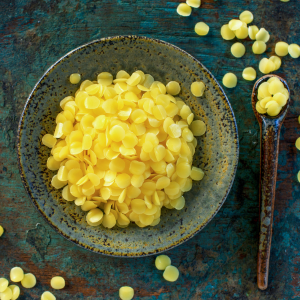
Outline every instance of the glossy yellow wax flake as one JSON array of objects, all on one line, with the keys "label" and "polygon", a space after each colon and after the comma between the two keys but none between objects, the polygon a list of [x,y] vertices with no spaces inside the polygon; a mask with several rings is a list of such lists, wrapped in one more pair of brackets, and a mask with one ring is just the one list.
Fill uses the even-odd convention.
[{"label": "glossy yellow wax flake", "polygon": [[259,31],[258,27],[255,25],[251,25],[253,26],[249,26],[248,29],[248,34],[250,38],[250,39],[255,40],[256,40],[256,35]]},{"label": "glossy yellow wax flake", "polygon": [[221,32],[220,30],[221,35],[224,40],[231,40],[235,38],[235,32],[230,29],[228,24],[226,24],[221,27]]},{"label": "glossy yellow wax flake", "polygon": [[236,87],[237,83],[237,78],[235,74],[233,73],[228,73],[224,75],[222,82],[224,86],[228,88],[232,88]]},{"label": "glossy yellow wax flake", "polygon": [[298,58],[300,55],[300,49],[299,45],[295,44],[290,44],[288,47],[288,52],[292,58]]},{"label": "glossy yellow wax flake", "polygon": [[167,93],[174,96],[179,94],[181,89],[179,83],[175,81],[171,81],[166,85],[166,89]]},{"label": "glossy yellow wax flake", "polygon": [[194,8],[199,8],[201,4],[201,0],[186,0],[186,3],[190,6]]},{"label": "glossy yellow wax flake", "polygon": [[252,50],[254,54],[261,54],[265,52],[267,47],[265,42],[261,41],[255,41],[252,46]]},{"label": "glossy yellow wax flake", "polygon": [[259,66],[259,70],[264,74],[268,74],[274,71],[275,69],[275,65],[272,61],[267,58],[264,58],[260,61]]},{"label": "glossy yellow wax flake", "polygon": [[160,255],[156,257],[155,261],[155,265],[158,270],[165,270],[166,268],[167,267],[171,265],[171,259],[166,255]]},{"label": "glossy yellow wax flake", "polygon": [[1,299],[2,300],[11,300],[12,298],[12,291],[8,286],[3,292],[2,291],[0,295]]},{"label": "glossy yellow wax flake", "polygon": [[234,19],[232,20],[228,23],[229,27],[230,30],[234,31],[240,29],[242,27],[243,23],[241,20]]},{"label": "glossy yellow wax flake", "polygon": [[56,300],[56,298],[51,292],[47,291],[45,291],[41,296],[41,300]]},{"label": "glossy yellow wax flake", "polygon": [[234,44],[231,47],[231,51],[232,55],[236,57],[236,58],[240,58],[241,57],[245,54],[246,50],[245,46],[241,43],[238,42]]},{"label": "glossy yellow wax flake", "polygon": [[36,284],[36,277],[31,273],[27,273],[26,275],[25,273],[23,280],[22,278],[21,283],[24,288],[29,288],[27,289],[33,288]]},{"label": "glossy yellow wax flake", "polygon": [[8,287],[11,291],[12,293],[11,300],[15,300],[19,298],[20,294],[20,290],[19,286],[15,285],[9,285]]},{"label": "glossy yellow wax flake", "polygon": [[281,42],[277,42],[275,46],[275,53],[279,56],[286,56],[288,53],[288,49],[289,45],[285,42],[279,41]]},{"label": "glossy yellow wax flake", "polygon": [[200,82],[193,82],[191,85],[191,90],[192,94],[196,97],[200,97],[203,96],[205,89],[205,84],[203,82],[199,81]]},{"label": "glossy yellow wax flake", "polygon": [[163,275],[164,279],[171,282],[175,282],[178,279],[179,275],[179,270],[174,266],[167,266],[165,270],[164,271]]},{"label": "glossy yellow wax flake", "polygon": [[209,27],[206,23],[202,22],[198,22],[195,26],[195,31],[198,35],[203,36],[207,35],[209,31]]},{"label": "glossy yellow wax flake", "polygon": [[4,228],[0,225],[0,238],[2,236],[4,232]]},{"label": "glossy yellow wax flake", "polygon": [[24,276],[24,270],[23,272],[22,268],[18,267],[15,267],[11,269],[10,273],[10,277],[11,281],[16,282],[21,282],[19,281],[23,280]]},{"label": "glossy yellow wax flake", "polygon": [[239,17],[239,18],[241,21],[246,23],[247,24],[251,23],[252,22],[254,17],[253,18],[253,14],[249,11],[245,10],[247,11],[242,12]]},{"label": "glossy yellow wax flake", "polygon": [[192,9],[188,4],[184,3],[180,3],[177,8],[177,13],[180,15],[185,17],[190,16],[190,15],[192,11]]},{"label": "glossy yellow wax flake", "polygon": [[73,84],[77,84],[79,83],[81,79],[81,75],[78,73],[74,73],[70,75],[70,82]]},{"label": "glossy yellow wax flake", "polygon": [[245,80],[252,81],[256,79],[256,70],[252,67],[248,67],[244,69],[242,75]]},{"label": "glossy yellow wax flake", "polygon": [[256,36],[256,40],[258,41],[262,41],[266,43],[268,42],[270,38],[270,34],[269,33],[265,28],[262,28],[257,32]]},{"label": "glossy yellow wax flake", "polygon": [[300,150],[300,137],[298,138],[297,139],[295,143],[296,148],[299,150]]},{"label": "glossy yellow wax flake", "polygon": [[131,300],[134,296],[134,289],[132,287],[126,286],[124,286],[119,289],[119,296],[121,300]]},{"label": "glossy yellow wax flake", "polygon": [[274,63],[275,69],[276,70],[278,70],[280,68],[281,64],[281,59],[277,56],[272,56],[268,59],[270,60]]},{"label": "glossy yellow wax flake", "polygon": [[0,293],[4,292],[7,288],[9,284],[8,280],[5,278],[0,278]]},{"label": "glossy yellow wax flake", "polygon": [[51,287],[55,289],[63,289],[65,286],[65,279],[63,277],[59,276],[56,276],[52,278],[50,282]]}]

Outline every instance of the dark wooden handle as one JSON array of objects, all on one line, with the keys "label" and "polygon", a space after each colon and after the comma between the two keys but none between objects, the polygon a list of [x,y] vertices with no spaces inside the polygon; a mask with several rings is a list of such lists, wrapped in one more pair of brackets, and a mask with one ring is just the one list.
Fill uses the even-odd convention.
[{"label": "dark wooden handle", "polygon": [[259,243],[257,267],[257,282],[258,286],[261,290],[265,290],[268,285],[268,280],[269,266],[272,232],[272,227],[274,208],[276,183],[278,159],[279,141],[281,123],[271,122],[268,120],[264,120],[261,124],[261,161],[259,194],[260,206],[260,226]]}]

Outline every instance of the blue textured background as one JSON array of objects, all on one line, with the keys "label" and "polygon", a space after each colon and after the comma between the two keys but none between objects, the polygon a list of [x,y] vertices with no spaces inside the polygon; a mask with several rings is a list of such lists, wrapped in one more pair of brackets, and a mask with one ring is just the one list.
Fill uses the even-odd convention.
[{"label": "blue textured background", "polygon": [[[256,284],[256,260],[258,228],[259,128],[251,107],[250,98],[253,82],[242,81],[241,72],[245,66],[254,66],[257,70],[258,62],[262,57],[273,55],[275,43],[280,40],[296,44],[299,40],[300,0],[295,0],[285,3],[278,1],[204,0],[200,9],[193,9],[192,15],[187,18],[180,17],[175,11],[179,1],[117,0],[113,1],[41,0],[0,0],[1,25],[0,30],[0,127],[0,223],[7,230],[0,241],[0,276],[8,277],[10,268],[18,265],[37,276],[38,284],[33,290],[23,290],[20,300],[39,299],[43,291],[50,290],[49,283],[52,276],[63,275],[68,283],[64,290],[52,292],[60,299],[118,299],[118,288],[123,285],[130,285],[135,288],[136,299],[148,300],[153,299],[253,299],[300,299],[299,275],[300,261],[299,221],[300,217],[300,185],[295,178],[300,166],[300,153],[293,145],[300,132],[300,127],[297,121],[300,110],[299,91],[300,61],[284,56],[282,66],[276,73],[287,80],[291,89],[292,105],[283,127],[281,136],[273,236],[270,270],[269,287],[266,291],[258,291]],[[234,71],[240,81],[235,89],[225,90],[233,107],[238,123],[240,139],[240,162],[235,182],[230,195],[221,210],[203,231],[191,240],[167,253],[172,259],[174,265],[179,267],[181,275],[177,283],[168,283],[162,279],[162,273],[154,268],[154,257],[134,259],[111,258],[91,253],[76,246],[64,239],[48,226],[34,208],[22,185],[18,171],[15,144],[18,120],[26,100],[34,85],[50,65],[67,52],[80,45],[100,37],[135,34],[158,38],[177,45],[199,59],[220,81],[226,72]],[[272,34],[266,54],[258,56],[251,53],[252,40],[245,40],[247,54],[241,59],[234,59],[229,52],[232,41],[222,41],[219,31],[221,26],[247,9],[254,13],[254,24],[267,29]],[[210,25],[210,33],[205,37],[199,37],[193,32],[195,22],[203,21]]]}]

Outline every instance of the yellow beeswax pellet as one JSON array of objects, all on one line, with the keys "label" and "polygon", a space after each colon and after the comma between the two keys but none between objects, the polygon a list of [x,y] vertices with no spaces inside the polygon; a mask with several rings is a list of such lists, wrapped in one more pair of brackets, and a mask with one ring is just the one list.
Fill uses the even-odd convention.
[{"label": "yellow beeswax pellet", "polygon": [[191,85],[191,90],[192,94],[196,97],[200,97],[204,95],[203,94],[205,90],[205,84],[202,82],[193,82]]},{"label": "yellow beeswax pellet", "polygon": [[275,70],[278,70],[280,68],[281,64],[281,59],[279,57],[275,56],[272,56],[268,59],[270,60],[274,63],[275,67]]},{"label": "yellow beeswax pellet", "polygon": [[207,35],[209,31],[209,27],[206,23],[202,22],[197,22],[199,23],[196,23],[195,27],[195,31],[198,35],[203,36]]},{"label": "yellow beeswax pellet", "polygon": [[23,279],[21,281],[22,286],[25,288],[33,288],[36,284],[36,278],[32,273],[29,273],[25,274]]},{"label": "yellow beeswax pellet", "polygon": [[275,69],[275,64],[270,60],[266,58],[264,58],[260,61],[259,66],[259,70],[264,74],[269,74],[269,73],[274,71]]},{"label": "yellow beeswax pellet", "polygon": [[47,291],[45,291],[41,296],[41,300],[56,300],[56,298],[51,292]]},{"label": "yellow beeswax pellet", "polygon": [[254,40],[256,39],[256,35],[259,31],[258,27],[255,25],[251,25],[253,26],[249,26],[248,29],[248,34],[250,38],[250,39]]},{"label": "yellow beeswax pellet", "polygon": [[177,8],[177,13],[180,15],[185,17],[190,16],[191,12],[192,12],[192,8],[188,5],[185,3],[180,3]]},{"label": "yellow beeswax pellet", "polygon": [[260,84],[258,90],[258,98],[262,98],[261,99],[266,97],[270,97],[271,95],[269,91],[269,87],[270,83],[268,82],[264,82]]},{"label": "yellow beeswax pellet", "polygon": [[53,135],[49,134],[45,134],[42,139],[42,143],[46,146],[50,148],[53,148],[55,145],[57,141],[57,140]]},{"label": "yellow beeswax pellet", "polygon": [[234,19],[232,20],[228,23],[229,27],[230,30],[234,31],[240,29],[242,27],[243,23],[241,20]]},{"label": "yellow beeswax pellet", "polygon": [[[65,286],[65,279],[63,277],[59,276],[56,276],[51,279],[50,284],[53,289],[63,289]],[[89,214],[91,212],[90,210]]]},{"label": "yellow beeswax pellet", "polygon": [[70,75],[70,79],[69,77],[71,83],[73,84],[77,84],[79,83],[81,79],[81,75],[78,73],[74,73]]},{"label": "yellow beeswax pellet", "polygon": [[2,300],[11,300],[12,296],[12,291],[8,286],[3,292],[2,291],[0,295],[1,299]]},{"label": "yellow beeswax pellet", "polygon": [[266,43],[269,41],[270,37],[269,33],[268,32],[265,28],[261,28],[257,33],[256,36],[256,40],[258,41],[262,41]]},{"label": "yellow beeswax pellet", "polygon": [[170,199],[170,205],[177,210],[179,210],[183,209],[183,208],[185,205],[185,198],[182,196],[179,197],[174,199]]},{"label": "yellow beeswax pellet", "polygon": [[273,100],[277,102],[279,106],[283,107],[284,106],[286,105],[288,99],[287,98],[285,95],[279,92],[273,95]]},{"label": "yellow beeswax pellet", "polygon": [[231,51],[232,55],[238,58],[242,57],[245,53],[246,49],[244,45],[242,43],[236,42],[238,43],[233,44],[231,48]]},{"label": "yellow beeswax pellet", "polygon": [[191,178],[192,179],[198,181],[203,179],[204,175],[204,173],[201,169],[196,167],[192,167],[190,176]]},{"label": "yellow beeswax pellet", "polygon": [[164,271],[163,275],[164,279],[171,282],[175,282],[178,279],[179,275],[179,270],[175,267],[170,265],[169,267],[168,265]]},{"label": "yellow beeswax pellet", "polygon": [[256,76],[256,72],[254,68],[250,67],[248,67],[244,69],[242,75],[245,80],[251,81],[255,80]]},{"label": "yellow beeswax pellet", "polygon": [[138,85],[141,81],[141,79],[142,79],[140,74],[136,72],[134,72],[126,82],[129,86],[134,86]]},{"label": "yellow beeswax pellet", "polygon": [[167,93],[174,96],[179,94],[181,89],[179,83],[175,81],[170,81],[166,86]]},{"label": "yellow beeswax pellet", "polygon": [[116,222],[116,219],[113,213],[109,213],[109,214],[106,215],[106,213],[103,217],[102,225],[107,228],[111,228],[115,226]]},{"label": "yellow beeswax pellet", "polygon": [[166,255],[160,255],[156,257],[155,261],[155,265],[158,270],[165,270],[166,268],[167,267],[171,265],[171,259]]},{"label": "yellow beeswax pellet", "polygon": [[7,279],[5,278],[0,278],[0,293],[4,292],[7,288],[9,283]]},{"label": "yellow beeswax pellet", "polygon": [[300,170],[297,175],[298,182],[300,183]]},{"label": "yellow beeswax pellet", "polygon": [[194,8],[199,8],[201,4],[201,0],[186,0],[186,3],[190,6]]},{"label": "yellow beeswax pellet", "polygon": [[20,282],[24,277],[24,270],[23,272],[22,268],[18,267],[15,267],[11,269],[10,273],[10,277],[11,281],[16,282]]},{"label": "yellow beeswax pellet", "polygon": [[99,74],[97,78],[98,83],[104,86],[108,86],[112,83],[113,79],[112,73],[111,75],[109,72],[103,72]]},{"label": "yellow beeswax pellet", "polygon": [[300,49],[299,45],[295,44],[290,44],[288,47],[288,52],[292,58],[298,58],[300,55]]},{"label": "yellow beeswax pellet", "polygon": [[248,28],[246,23],[244,22],[243,21],[243,25],[238,29],[234,31],[235,35],[238,39],[244,39],[248,37]]},{"label": "yellow beeswax pellet", "polygon": [[269,101],[265,106],[265,107],[267,110],[267,114],[271,116],[276,116],[280,113],[281,107],[279,105],[276,101],[272,100],[273,101]]},{"label": "yellow beeswax pellet", "polygon": [[134,292],[133,288],[132,288],[128,286],[124,286],[119,289],[119,295],[120,299],[125,300],[131,300],[134,296]]},{"label": "yellow beeswax pellet", "polygon": [[16,285],[9,285],[8,288],[12,291],[12,295],[11,300],[15,300],[19,298],[20,294],[20,288]]},{"label": "yellow beeswax pellet", "polygon": [[267,47],[266,46],[265,42],[261,41],[255,41],[252,46],[252,50],[254,54],[261,54],[265,52]]},{"label": "yellow beeswax pellet", "polygon": [[280,41],[282,42],[277,42],[275,46],[275,53],[279,56],[286,56],[288,53],[288,47],[289,45],[285,42]]},{"label": "yellow beeswax pellet", "polygon": [[4,232],[4,228],[0,225],[0,238],[2,236]]},{"label": "yellow beeswax pellet", "polygon": [[300,137],[298,138],[297,139],[295,143],[296,148],[299,150],[300,150]]},{"label": "yellow beeswax pellet", "polygon": [[122,141],[123,140],[125,136],[125,132],[124,128],[118,125],[113,126],[110,130],[110,136],[113,141],[118,142]]},{"label": "yellow beeswax pellet", "polygon": [[245,10],[247,11],[242,12],[239,17],[239,18],[241,21],[246,23],[247,24],[251,23],[253,20],[253,14],[249,11]]},{"label": "yellow beeswax pellet", "polygon": [[268,88],[269,93],[272,95],[273,95],[280,92],[280,91],[285,88],[284,87],[283,83],[277,78],[276,79],[269,83]]},{"label": "yellow beeswax pellet", "polygon": [[235,38],[235,32],[230,29],[228,24],[226,24],[221,27],[221,32],[220,30],[221,35],[224,40],[231,40]]},{"label": "yellow beeswax pellet", "polygon": [[228,88],[232,88],[236,87],[237,83],[237,78],[235,74],[231,73],[228,73],[224,75],[222,82],[224,86]]}]

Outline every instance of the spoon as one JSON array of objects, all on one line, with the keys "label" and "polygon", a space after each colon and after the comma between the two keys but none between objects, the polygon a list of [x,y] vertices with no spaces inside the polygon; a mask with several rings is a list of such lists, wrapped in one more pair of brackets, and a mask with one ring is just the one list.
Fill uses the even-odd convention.
[{"label": "spoon", "polygon": [[268,279],[272,232],[272,228],[274,209],[277,172],[279,145],[280,131],[289,107],[290,98],[277,116],[273,117],[263,114],[259,114],[256,110],[257,94],[259,85],[272,77],[277,77],[290,92],[286,81],[277,75],[266,75],[257,80],[254,86],[252,94],[252,108],[260,126],[260,173],[259,192],[260,214],[260,225],[259,242],[257,268],[257,282],[259,289],[264,290],[268,287]]}]

